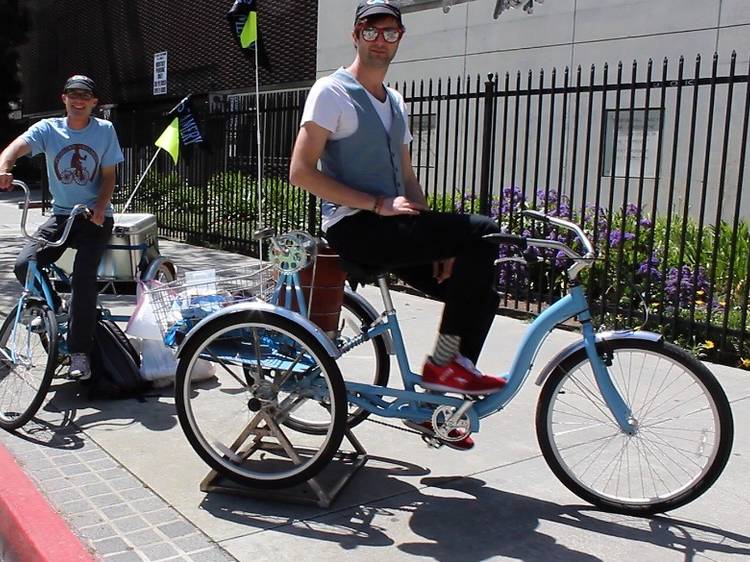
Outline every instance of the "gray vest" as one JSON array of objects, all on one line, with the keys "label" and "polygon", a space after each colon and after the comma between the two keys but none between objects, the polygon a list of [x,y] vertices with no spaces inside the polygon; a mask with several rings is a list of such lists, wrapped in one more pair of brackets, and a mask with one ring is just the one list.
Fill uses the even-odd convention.
[{"label": "gray vest", "polygon": [[[342,68],[334,73],[333,77],[343,85],[353,101],[358,116],[358,128],[354,134],[341,140],[328,140],[320,159],[323,173],[354,189],[378,196],[393,197],[405,194],[401,160],[401,154],[406,125],[396,97],[386,89],[389,98],[392,117],[391,131],[386,131],[378,114],[364,88],[353,76]],[[339,205],[325,200],[321,203],[323,216],[330,216]]]}]

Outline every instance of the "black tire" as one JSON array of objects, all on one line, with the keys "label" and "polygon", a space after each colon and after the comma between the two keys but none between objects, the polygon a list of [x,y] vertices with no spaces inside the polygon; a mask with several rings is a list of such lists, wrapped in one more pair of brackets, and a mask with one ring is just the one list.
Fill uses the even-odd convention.
[{"label": "black tire", "polygon": [[[390,360],[385,339],[382,334],[365,342],[343,354],[337,361],[345,381],[351,381],[387,387],[390,373]],[[339,332],[340,336],[335,340],[339,348],[346,344],[345,340],[355,337],[361,333],[361,327],[370,325],[379,317],[366,308],[350,293],[344,292],[342,315]],[[351,429],[361,423],[371,414],[367,411],[349,402],[347,418],[347,427]],[[311,425],[299,421],[291,416],[284,424],[299,431],[303,431],[318,435],[320,431]],[[354,374],[348,367],[349,354],[358,356],[353,362],[357,368],[363,361],[368,364],[362,366],[363,371]],[[356,333],[351,333],[352,326],[347,326],[345,319],[347,313],[357,326]]]},{"label": "black tire", "polygon": [[[346,391],[341,374],[334,360],[313,336],[293,322],[276,314],[260,311],[242,311],[216,318],[191,336],[181,353],[176,376],[175,397],[179,421],[192,447],[206,463],[219,473],[243,485],[259,488],[284,488],[309,480],[327,465],[339,448],[346,426]],[[276,425],[284,422],[286,405],[291,408],[299,403],[329,420],[327,430],[320,438],[285,431],[285,435],[301,459],[302,463],[294,463],[278,444],[270,448],[242,450],[242,445],[255,432],[255,443],[262,440],[262,430],[269,425],[259,417],[267,414]],[[247,385],[246,376],[257,371],[268,377],[270,373],[284,381],[269,402],[267,408],[261,404],[262,392]],[[193,374],[200,370],[198,359],[208,360],[215,366],[216,380],[210,383],[192,383]],[[267,368],[268,364],[291,365],[285,372],[285,367]],[[263,357],[260,368],[255,368],[258,355]],[[292,438],[303,441],[304,446],[293,444]],[[262,382],[277,383],[276,379],[264,378]],[[256,450],[261,450],[260,458],[252,458]],[[266,424],[255,431],[253,423]],[[262,346],[257,340],[264,338]],[[237,443],[240,434],[245,436]]]},{"label": "black tire", "polygon": [[[729,458],[733,440],[733,420],[729,403],[723,390],[714,376],[703,364],[681,349],[669,343],[648,340],[620,339],[597,344],[600,354],[611,361],[607,369],[638,424],[635,435],[629,437],[619,429],[601,396],[591,373],[589,360],[584,349],[575,352],[558,366],[545,383],[540,396],[536,416],[537,437],[544,457],[553,472],[567,488],[584,500],[607,510],[631,515],[646,516],[675,509],[692,501],[708,490],[722,472]],[[625,469],[625,482],[613,482],[614,471]],[[667,405],[663,411],[656,401],[662,398]],[[691,437],[698,439],[694,449],[688,442]],[[565,428],[556,434],[552,429],[556,425]],[[627,367],[638,373],[624,374]],[[677,440],[679,446],[671,445],[670,440]],[[592,411],[585,411],[590,402]],[[566,446],[565,439],[572,439]]]},{"label": "black tire", "polygon": [[[7,430],[14,430],[23,426],[36,414],[43,403],[49,390],[57,364],[57,325],[54,313],[44,305],[34,301],[28,301],[22,314],[15,336],[16,348],[23,359],[15,364],[12,359],[13,342],[11,338],[16,317],[17,305],[8,315],[0,328],[0,428]],[[42,318],[42,325],[35,328],[33,332],[27,328],[34,318]],[[30,348],[32,355],[27,354]]]},{"label": "black tire", "polygon": [[158,281],[162,283],[167,283],[171,282],[175,280],[175,275],[173,270],[169,266],[166,262],[162,262],[154,272],[152,276],[147,276],[147,272],[146,270],[140,278],[145,282],[153,280]]}]

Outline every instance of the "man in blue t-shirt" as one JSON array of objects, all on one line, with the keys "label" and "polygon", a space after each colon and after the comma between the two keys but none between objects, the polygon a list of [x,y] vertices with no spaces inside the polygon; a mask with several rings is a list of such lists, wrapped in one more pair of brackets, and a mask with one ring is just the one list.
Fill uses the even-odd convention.
[{"label": "man in blue t-shirt", "polygon": [[[29,260],[35,255],[41,268],[56,261],[68,246],[78,249],[74,263],[68,339],[68,348],[71,355],[70,375],[75,378],[88,379],[91,375],[88,353],[91,351],[96,318],[97,284],[96,273],[113,228],[113,211],[111,200],[115,185],[116,166],[124,159],[113,125],[109,122],[90,116],[98,102],[94,81],[86,76],[74,75],[65,82],[62,98],[67,112],[66,117],[45,119],[36,123],[11,143],[0,155],[0,189],[11,189],[13,177],[11,171],[19,156],[45,154],[50,191],[53,197],[53,216],[37,230],[36,236],[51,240],[58,239],[75,204],[85,204],[91,211],[91,217],[77,216],[66,244],[57,248],[49,247],[39,250],[37,242],[29,242],[19,254],[15,267],[15,275],[24,284]],[[60,298],[56,296],[56,309],[60,307]]]}]

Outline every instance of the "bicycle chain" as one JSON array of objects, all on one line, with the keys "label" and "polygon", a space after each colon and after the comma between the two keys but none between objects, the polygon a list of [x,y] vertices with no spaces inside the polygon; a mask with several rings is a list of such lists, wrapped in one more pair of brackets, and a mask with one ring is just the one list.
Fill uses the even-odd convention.
[{"label": "bicycle chain", "polygon": [[400,431],[421,436],[426,434],[421,432],[392,424],[387,423],[373,419],[367,417],[366,421]]}]

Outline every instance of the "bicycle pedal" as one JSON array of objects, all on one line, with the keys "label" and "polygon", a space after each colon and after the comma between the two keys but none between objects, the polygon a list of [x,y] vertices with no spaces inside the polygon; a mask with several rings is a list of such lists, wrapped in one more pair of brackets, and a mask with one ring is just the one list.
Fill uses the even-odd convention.
[{"label": "bicycle pedal", "polygon": [[441,440],[434,436],[424,434],[420,436],[427,446],[431,448],[438,449],[442,448],[446,444]]}]

